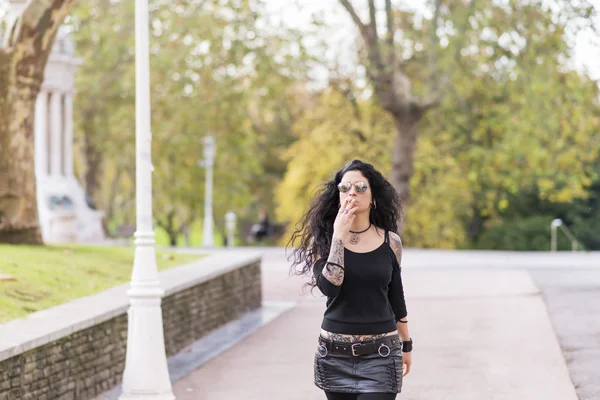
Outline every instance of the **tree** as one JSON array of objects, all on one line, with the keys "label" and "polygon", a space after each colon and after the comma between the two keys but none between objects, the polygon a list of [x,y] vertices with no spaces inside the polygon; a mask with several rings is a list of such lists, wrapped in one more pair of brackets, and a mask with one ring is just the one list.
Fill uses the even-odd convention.
[{"label": "tree", "polygon": [[[431,74],[431,85],[428,92],[423,96],[419,96],[413,88],[413,84],[404,67],[403,60],[398,51],[397,35],[398,29],[396,22],[397,15],[390,0],[385,0],[386,32],[382,39],[383,28],[377,21],[377,8],[374,0],[368,0],[369,16],[369,23],[363,22],[349,0],[339,0],[351,17],[359,31],[366,55],[364,62],[367,76],[372,84],[376,96],[382,108],[390,114],[394,122],[396,132],[392,155],[392,167],[390,177],[390,181],[397,191],[403,204],[408,201],[410,189],[410,180],[414,173],[414,155],[416,148],[420,121],[427,111],[440,104],[440,81],[432,79],[435,75]],[[432,29],[432,56],[429,61],[431,70],[435,61],[433,50],[437,39],[435,25]],[[432,23],[437,24],[437,13],[440,7],[441,0],[436,0],[436,13]]]},{"label": "tree", "polygon": [[[174,238],[200,216],[204,199],[204,170],[196,166],[203,153],[202,138],[207,135],[215,136],[217,148],[214,174],[214,215],[217,229],[222,228],[225,212],[235,210],[239,217],[249,213],[264,200],[272,197],[273,185],[263,180],[270,161],[269,155],[271,144],[286,137],[285,124],[274,127],[274,122],[285,118],[292,105],[290,92],[295,84],[305,78],[307,58],[300,32],[289,28],[269,26],[262,2],[252,0],[240,1],[205,1],[196,11],[191,6],[179,7],[181,14],[177,19],[173,18],[179,11],[169,2],[158,8],[155,18],[159,27],[153,43],[156,54],[153,78],[158,83],[153,94],[153,123],[156,139],[156,218]],[[255,188],[262,181],[265,185],[262,196]]]},{"label": "tree", "polygon": [[0,44],[0,243],[42,244],[37,207],[34,159],[34,122],[35,104],[44,76],[44,69],[58,30],[63,21],[76,0],[31,0],[23,5],[15,17],[6,22],[3,40]]},{"label": "tree", "polygon": [[[394,138],[388,134],[395,129],[392,118],[367,96],[368,90],[357,87],[353,80],[337,78],[323,92],[315,94],[309,103],[305,105],[305,113],[292,126],[297,138],[286,153],[288,162],[287,172],[277,191],[278,217],[286,221],[299,221],[305,210],[305,206],[320,184],[330,180],[333,173],[351,159],[356,158],[371,163],[385,174],[389,173],[391,164],[390,153]],[[411,223],[406,225],[403,240],[409,246],[420,247],[431,246],[451,248],[465,241],[465,235],[460,222],[470,198],[470,192],[459,163],[449,154],[440,153],[436,143],[425,134],[415,158],[416,171],[411,185],[413,210],[410,219]],[[294,228],[291,224],[281,245],[286,243]]]},{"label": "tree", "polygon": [[[420,121],[419,145],[414,154],[414,174],[411,180],[410,211],[407,216],[403,239],[408,246],[453,248],[473,246],[481,232],[504,217],[508,199],[523,190],[538,186],[541,198],[566,202],[586,196],[587,188],[594,176],[594,162],[599,156],[598,85],[588,77],[569,68],[571,46],[564,33],[571,22],[577,19],[577,12],[565,8],[560,16],[549,9],[529,0],[508,3],[478,4],[472,11],[465,2],[448,2],[451,6],[440,8],[440,26],[451,27],[439,30],[440,44],[434,57],[438,67],[448,78],[448,88],[439,106],[431,109]],[[306,204],[311,191],[351,157],[370,159],[384,172],[389,171],[394,121],[368,89],[360,91],[336,84],[310,105],[302,119],[294,127],[299,140],[291,146],[288,171],[278,194],[281,216],[297,222],[302,212],[293,210],[299,204]],[[421,93],[421,82],[427,83],[429,63],[427,25],[416,13],[402,11],[401,32],[404,54],[403,71],[414,80],[414,89]],[[311,149],[330,150],[317,164],[308,153]],[[467,13],[472,15],[463,36],[459,37],[457,27]],[[368,123],[369,108],[379,124],[375,130]],[[362,146],[361,137],[367,141],[370,153]],[[347,81],[361,83],[358,74]],[[340,97],[329,94],[336,87]]]},{"label": "tree", "polygon": [[[406,9],[394,8],[391,0],[385,0],[385,31],[377,19],[378,11],[375,0],[367,0],[369,23],[363,22],[350,0],[339,0],[356,25],[362,41],[363,64],[375,95],[382,108],[392,116],[396,129],[390,179],[404,202],[409,198],[409,184],[414,172],[414,156],[422,120],[428,111],[437,107],[452,94],[454,75],[464,66],[462,57],[491,49],[497,50],[500,66],[508,66],[509,58],[527,59],[530,64],[534,61],[547,36],[539,35],[539,28],[536,23],[534,10],[542,10],[544,27],[554,30],[560,38],[565,28],[575,31],[590,23],[594,7],[590,1],[560,2],[552,11],[548,3],[543,1],[477,2],[473,0],[436,0],[428,2],[431,18],[415,17],[415,13]],[[494,25],[497,17],[506,30],[498,31],[488,28]],[[496,39],[496,44],[490,39],[490,31]],[[479,24],[483,18],[488,24]]]},{"label": "tree", "polygon": [[[443,103],[423,121],[423,139],[434,141],[438,150],[433,152],[432,158],[450,156],[456,161],[467,184],[463,189],[469,192],[468,211],[462,217],[470,244],[474,243],[485,227],[501,218],[510,198],[523,190],[538,188],[542,199],[565,202],[586,196],[586,188],[593,177],[593,162],[598,158],[598,85],[588,77],[569,68],[572,46],[565,32],[575,28],[579,18],[591,11],[582,3],[581,9],[565,4],[559,12],[534,2],[515,1],[486,6],[485,10],[475,9],[469,22],[475,27],[486,27],[466,31],[464,40],[447,38],[447,48],[437,56],[439,64],[452,72],[451,81],[453,90],[448,92]],[[421,32],[416,28],[403,31],[412,40],[418,43]],[[423,69],[417,58],[410,70],[414,74]],[[434,184],[442,184],[447,178],[441,174]]]},{"label": "tree", "polygon": [[[217,228],[221,227],[224,214],[233,209],[240,217],[273,198],[275,175],[283,173],[282,161],[274,157],[276,143],[286,143],[290,136],[288,131],[294,108],[294,86],[305,79],[307,58],[300,32],[284,27],[277,29],[267,23],[262,3],[254,0],[207,0],[173,1],[156,0],[150,2],[152,109],[154,184],[154,214],[157,225],[167,232],[172,242],[201,215],[204,196],[204,169],[198,166],[203,154],[202,137],[213,134],[218,144],[214,175],[214,211]],[[127,203],[134,180],[129,177],[133,167],[130,149],[133,142],[133,62],[130,57],[133,46],[127,26],[132,9],[130,1],[110,0],[91,0],[78,6],[72,19],[73,37],[84,62],[77,74],[78,97],[76,119],[81,160],[80,175],[88,182],[101,182],[98,203],[106,207],[113,222],[120,223],[131,214],[133,204]],[[90,26],[103,25],[91,31]]]},{"label": "tree", "polygon": [[[91,196],[98,208],[105,211],[104,227],[110,235],[109,223],[121,208],[129,208],[123,199],[132,197],[135,179],[134,150],[135,113],[134,38],[134,1],[91,0],[77,4],[68,22],[75,43],[77,56],[84,61],[75,74],[75,85],[78,95],[74,104],[76,171],[85,189],[87,195]],[[126,195],[119,189],[126,185]]]},{"label": "tree", "polygon": [[[393,127],[393,122],[388,115],[368,99],[364,99],[364,91],[354,86],[351,80],[336,80],[330,82],[330,86],[319,93],[315,93],[305,105],[305,111],[292,127],[297,139],[286,151],[287,171],[276,192],[278,206],[277,215],[281,220],[295,222],[300,220],[315,190],[321,184],[331,179],[333,173],[344,166],[350,160],[356,158],[373,164],[384,173],[389,172],[390,154],[388,150],[392,144],[392,140],[387,134]],[[281,244],[285,244],[295,229],[291,223]]]}]

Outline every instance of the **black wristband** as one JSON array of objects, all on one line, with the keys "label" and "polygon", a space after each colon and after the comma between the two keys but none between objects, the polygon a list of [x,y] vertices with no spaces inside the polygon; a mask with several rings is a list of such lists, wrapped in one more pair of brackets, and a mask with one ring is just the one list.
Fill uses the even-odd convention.
[{"label": "black wristband", "polygon": [[336,263],[327,261],[326,264],[326,265],[329,264],[334,265],[342,269],[343,271],[344,269],[344,267]]},{"label": "black wristband", "polygon": [[402,352],[406,352],[407,353],[412,351],[413,343],[413,341],[411,337],[409,341],[403,341],[402,348]]}]

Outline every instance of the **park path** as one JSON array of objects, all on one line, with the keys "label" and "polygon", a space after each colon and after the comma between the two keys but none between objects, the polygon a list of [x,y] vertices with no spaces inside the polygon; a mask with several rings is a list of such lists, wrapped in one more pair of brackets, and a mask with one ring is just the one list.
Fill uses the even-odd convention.
[{"label": "park path", "polygon": [[[444,253],[421,253],[410,262],[404,263],[403,274],[411,332],[415,342],[412,372],[405,378],[403,392],[398,398],[405,400],[539,400],[576,400],[577,396],[539,290],[526,270],[501,268],[486,265],[484,253],[474,253],[467,263],[446,263]],[[174,391],[178,400],[281,400],[324,399],[324,395],[314,385],[312,379],[312,362],[324,306],[324,298],[302,291],[302,278],[288,276],[288,264],[282,249],[265,249],[263,257],[263,285],[265,301],[294,301],[296,306],[175,384]],[[427,266],[416,266],[415,260],[428,260]],[[476,257],[481,257],[483,267],[477,267]],[[411,259],[410,250],[406,250],[406,261]]]}]

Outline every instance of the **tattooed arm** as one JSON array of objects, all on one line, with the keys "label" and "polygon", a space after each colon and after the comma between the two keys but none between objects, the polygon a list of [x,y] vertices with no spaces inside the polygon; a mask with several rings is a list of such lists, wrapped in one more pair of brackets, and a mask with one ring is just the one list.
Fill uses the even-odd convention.
[{"label": "tattooed arm", "polygon": [[392,274],[392,279],[389,285],[388,297],[396,318],[399,333],[403,340],[409,340],[410,336],[408,331],[407,316],[407,309],[405,300],[401,273],[402,244],[399,236],[393,232],[389,232],[390,242],[390,246],[394,253],[397,265],[394,266],[394,270]]},{"label": "tattooed arm", "polygon": [[313,266],[313,270],[315,277],[317,286],[321,291],[324,294],[329,297],[334,297],[340,292],[344,277],[344,248],[342,240],[335,237],[333,238],[329,256],[327,260],[322,258],[317,260]]},{"label": "tattooed arm", "polygon": [[323,276],[332,283],[337,286],[341,286],[343,282],[344,276],[344,247],[343,242],[340,238],[333,237],[329,256],[327,261],[323,272]]},{"label": "tattooed arm", "polygon": [[355,198],[347,197],[341,205],[337,215],[333,224],[333,232],[331,245],[328,259],[321,268],[319,275],[316,275],[317,285],[323,293],[330,297],[337,295],[339,292],[344,279],[344,238],[348,236],[352,223],[356,217],[355,213],[358,208]]},{"label": "tattooed arm", "polygon": [[[402,247],[401,238],[396,234],[390,231],[390,246],[394,252],[397,265],[395,265],[389,289],[388,295],[396,317],[398,331],[399,335],[403,341],[407,341],[411,340],[408,327],[407,312],[401,276],[401,267]],[[412,363],[412,352],[403,352],[402,363],[402,376],[406,376],[411,371]]]}]

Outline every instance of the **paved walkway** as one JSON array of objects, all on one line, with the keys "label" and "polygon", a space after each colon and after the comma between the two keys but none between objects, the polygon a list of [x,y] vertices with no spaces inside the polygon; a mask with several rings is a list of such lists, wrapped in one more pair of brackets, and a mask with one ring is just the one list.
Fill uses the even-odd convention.
[{"label": "paved walkway", "polygon": [[[405,377],[403,394],[397,398],[405,400],[505,400],[577,400],[576,394],[540,293],[527,271],[457,266],[442,269],[437,266],[430,265],[422,268],[404,268],[403,272],[411,332],[415,342],[412,373]],[[295,307],[174,385],[174,391],[178,400],[253,400],[289,400],[324,399],[324,395],[312,383],[312,363],[325,298],[301,291],[303,280],[297,277],[288,277],[288,264],[281,249],[266,249],[263,261],[263,283],[265,300],[298,302]]]}]

